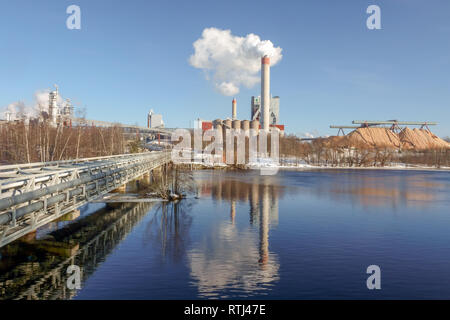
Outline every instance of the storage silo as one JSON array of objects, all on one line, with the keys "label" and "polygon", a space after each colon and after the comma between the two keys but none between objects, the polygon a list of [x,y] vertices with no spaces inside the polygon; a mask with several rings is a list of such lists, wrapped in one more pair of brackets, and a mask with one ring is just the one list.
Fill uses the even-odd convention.
[{"label": "storage silo", "polygon": [[232,128],[232,120],[230,119],[225,119],[223,122],[224,127],[230,129]]},{"label": "storage silo", "polygon": [[254,132],[258,133],[259,131],[260,124],[258,120],[252,120],[250,123],[250,127],[253,131],[254,129]]},{"label": "storage silo", "polygon": [[222,129],[222,127],[223,123],[221,119],[217,119],[213,121],[213,128],[216,129]]},{"label": "storage silo", "polygon": [[248,120],[245,120],[241,121],[241,129],[245,131],[249,131],[250,127],[250,121]]}]

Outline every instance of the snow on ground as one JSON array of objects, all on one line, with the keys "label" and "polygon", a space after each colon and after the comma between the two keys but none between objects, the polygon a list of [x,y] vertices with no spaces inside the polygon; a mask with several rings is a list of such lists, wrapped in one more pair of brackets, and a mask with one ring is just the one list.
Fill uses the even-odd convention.
[{"label": "snow on ground", "polygon": [[[279,169],[296,169],[301,170],[324,169],[380,169],[413,170],[450,170],[450,167],[437,167],[421,165],[410,165],[403,163],[391,163],[382,167],[378,166],[365,166],[359,167],[355,166],[351,167],[347,166],[332,166],[324,164],[322,165],[312,165],[307,163],[303,160],[291,158],[292,159],[283,159],[281,164],[279,161],[270,158],[259,158],[246,164],[246,168],[256,170],[266,170],[269,174],[270,170],[275,172]],[[212,159],[196,159],[193,161],[182,162],[186,164],[200,165],[211,168],[218,167],[223,168],[229,166],[221,161],[217,161],[221,159]]]}]

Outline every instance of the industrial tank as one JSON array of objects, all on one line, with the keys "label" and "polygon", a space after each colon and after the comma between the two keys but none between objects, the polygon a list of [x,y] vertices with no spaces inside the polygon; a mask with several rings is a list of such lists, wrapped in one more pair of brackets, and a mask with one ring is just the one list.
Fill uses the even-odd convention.
[{"label": "industrial tank", "polygon": [[250,127],[250,121],[248,120],[243,120],[241,123],[241,129],[245,131],[249,131]]},{"label": "industrial tank", "polygon": [[232,127],[232,121],[231,119],[227,119],[223,121],[224,128],[225,127],[229,129],[233,128]]},{"label": "industrial tank", "polygon": [[213,125],[214,129],[222,129],[222,123],[223,123],[221,119],[217,119],[213,121]]},{"label": "industrial tank", "polygon": [[260,124],[258,120],[252,120],[250,123],[250,128],[256,132],[257,133],[259,132],[259,128]]}]

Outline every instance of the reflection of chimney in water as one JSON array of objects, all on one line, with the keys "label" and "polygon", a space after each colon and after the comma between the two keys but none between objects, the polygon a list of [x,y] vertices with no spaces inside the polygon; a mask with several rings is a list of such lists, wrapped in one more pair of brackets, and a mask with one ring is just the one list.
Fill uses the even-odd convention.
[{"label": "reflection of chimney in water", "polygon": [[250,223],[252,226],[254,222],[257,221],[258,217],[259,199],[259,185],[255,183],[251,183],[250,203]]},{"label": "reflection of chimney in water", "polygon": [[269,194],[269,188],[266,184],[262,188],[261,212],[260,223],[260,259],[259,261],[263,266],[267,264],[269,251],[268,248],[269,220],[270,201]]},{"label": "reflection of chimney in water", "polygon": [[234,226],[235,221],[236,209],[236,202],[235,200],[231,200],[231,214],[230,212],[231,220],[231,221]]},{"label": "reflection of chimney in water", "polygon": [[251,185],[247,183],[244,185],[243,183],[241,189],[241,193],[242,201],[247,202],[249,199],[249,191],[251,187]]},{"label": "reflection of chimney in water", "polygon": [[277,187],[273,186],[271,188],[271,204],[270,217],[270,221],[271,225],[278,225],[279,214],[278,205],[278,200]]}]

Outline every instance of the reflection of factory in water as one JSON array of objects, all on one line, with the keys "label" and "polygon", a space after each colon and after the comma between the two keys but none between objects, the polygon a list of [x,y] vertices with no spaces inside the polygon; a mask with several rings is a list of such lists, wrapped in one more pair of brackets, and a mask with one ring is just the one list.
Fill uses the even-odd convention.
[{"label": "reflection of factory in water", "polygon": [[[160,258],[175,264],[183,262],[187,259],[191,277],[200,297],[226,296],[227,290],[236,290],[247,296],[258,294],[266,294],[279,279],[279,263],[277,254],[269,251],[270,228],[278,224],[278,199],[282,194],[284,189],[272,181],[272,177],[255,177],[255,182],[240,182],[238,177],[234,179],[221,179],[219,174],[210,181],[200,179],[199,192],[201,196],[210,196],[217,201],[229,204],[223,212],[226,216],[215,216],[220,219],[200,239],[191,242],[189,233],[192,217],[174,204],[173,210],[164,211],[164,207],[152,211],[145,228],[144,242],[155,245]],[[12,251],[17,250],[23,253],[16,255],[9,266],[0,265],[0,291],[3,298],[30,299],[70,299],[77,294],[77,290],[68,290],[66,286],[68,266],[74,264],[80,266],[82,274],[82,289],[85,282],[90,276],[125,237],[149,212],[154,203],[140,203],[136,205],[129,204],[115,209],[102,209],[86,216],[82,215],[76,220],[39,238],[8,247]],[[8,263],[8,259],[3,259],[1,264]]]},{"label": "reflection of factory in water", "polygon": [[[260,218],[260,212],[264,205],[264,210],[270,212],[269,219],[271,225],[276,225],[278,222],[278,198],[283,191],[281,187],[272,183],[268,180],[266,185],[264,182],[259,181],[255,183],[238,180],[231,180],[226,179],[219,181],[203,182],[199,187],[199,194],[202,196],[211,196],[213,199],[221,201],[221,200],[230,201],[231,205],[231,218],[234,219],[235,215],[236,202],[247,202],[250,206],[250,215],[249,219],[251,224],[256,223]],[[219,180],[222,176],[218,176]],[[271,177],[263,177],[269,179]]]},{"label": "reflection of factory in water", "polygon": [[[270,228],[278,224],[278,198],[282,192],[282,188],[271,182],[270,177],[255,177],[255,183],[247,182],[236,179],[224,178],[222,181],[219,173],[216,178],[213,174],[212,180],[200,180],[198,188],[200,197],[210,197],[217,201],[229,202],[229,223],[223,222],[206,236],[204,246],[199,246],[188,253],[191,269],[191,275],[196,281],[200,296],[226,298],[227,290],[242,292],[243,296],[258,294],[263,294],[270,289],[271,285],[279,280],[279,267],[278,256],[269,250],[269,236]],[[248,222],[242,222],[242,216],[248,214]]]}]

